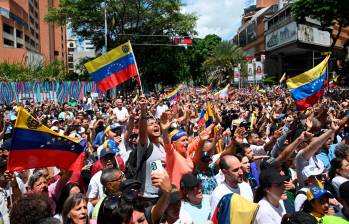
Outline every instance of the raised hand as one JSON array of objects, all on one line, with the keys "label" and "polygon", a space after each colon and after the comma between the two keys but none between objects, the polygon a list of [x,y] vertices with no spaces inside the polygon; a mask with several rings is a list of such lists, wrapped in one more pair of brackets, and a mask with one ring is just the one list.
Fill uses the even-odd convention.
[{"label": "raised hand", "polygon": [[164,114],[163,112],[160,118],[160,126],[163,132],[164,131],[168,131],[168,130],[173,122],[175,121],[172,120],[171,122],[170,120],[168,112],[164,112]]}]

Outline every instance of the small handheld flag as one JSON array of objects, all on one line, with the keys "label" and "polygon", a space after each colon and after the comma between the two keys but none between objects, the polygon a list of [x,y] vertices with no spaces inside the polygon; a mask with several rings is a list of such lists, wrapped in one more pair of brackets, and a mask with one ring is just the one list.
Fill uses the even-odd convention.
[{"label": "small handheld flag", "polygon": [[[95,59],[84,64],[87,70],[91,75],[101,92],[104,92],[116,86],[117,86],[131,78],[136,76],[139,74],[136,62],[130,41],[129,41],[113,49],[99,57]],[[139,83],[140,85],[140,80],[136,79]]]},{"label": "small handheld flag", "polygon": [[42,124],[29,114],[24,108],[20,107],[18,111],[17,119],[14,128],[11,147],[8,159],[8,170],[13,171],[35,168],[54,166],[68,170],[80,171],[83,165],[85,155],[83,146],[78,139],[58,134]]},{"label": "small handheld flag", "polygon": [[178,88],[174,90],[164,97],[165,100],[170,102],[171,103],[177,102],[180,99],[179,88]]}]

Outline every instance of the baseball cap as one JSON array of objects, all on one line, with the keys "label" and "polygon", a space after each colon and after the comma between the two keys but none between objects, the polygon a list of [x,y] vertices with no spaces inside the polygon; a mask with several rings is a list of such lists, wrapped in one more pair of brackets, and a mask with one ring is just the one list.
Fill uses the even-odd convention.
[{"label": "baseball cap", "polygon": [[180,185],[181,191],[187,191],[194,187],[198,186],[199,182],[200,183],[196,176],[190,173],[188,173],[183,175],[180,181]]},{"label": "baseball cap", "polygon": [[100,158],[106,157],[108,155],[115,155],[116,153],[112,148],[106,147],[107,148],[103,148],[100,152]]},{"label": "baseball cap", "polygon": [[260,175],[260,186],[263,187],[268,187],[272,185],[273,184],[278,184],[282,183],[288,179],[290,178],[287,176],[281,175],[279,171],[273,168],[268,168],[264,170],[263,169]]},{"label": "baseball cap", "polygon": [[110,125],[105,129],[104,133],[109,132],[107,131],[111,131],[115,133],[117,131],[122,131],[123,129],[123,128],[119,123],[115,123],[111,125]]},{"label": "baseball cap", "polygon": [[324,167],[320,166],[309,165],[305,167],[304,167],[302,171],[302,176],[303,174],[304,179],[306,179],[312,176],[317,176],[323,173],[324,169]]},{"label": "baseball cap", "polygon": [[333,195],[328,191],[318,186],[314,186],[310,187],[306,194],[308,201],[310,201],[314,199],[318,199],[326,195],[327,196],[330,198],[333,198]]}]

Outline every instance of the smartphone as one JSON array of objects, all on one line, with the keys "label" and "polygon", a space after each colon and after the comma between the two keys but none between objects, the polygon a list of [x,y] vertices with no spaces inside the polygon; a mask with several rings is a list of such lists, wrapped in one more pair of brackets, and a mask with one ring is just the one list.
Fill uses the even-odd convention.
[{"label": "smartphone", "polygon": [[346,116],[349,116],[349,111],[348,109],[345,113]]},{"label": "smartphone", "polygon": [[150,166],[151,172],[156,171],[162,171],[160,172],[164,171],[164,168],[163,168],[161,160],[157,160],[152,162],[151,162]]}]

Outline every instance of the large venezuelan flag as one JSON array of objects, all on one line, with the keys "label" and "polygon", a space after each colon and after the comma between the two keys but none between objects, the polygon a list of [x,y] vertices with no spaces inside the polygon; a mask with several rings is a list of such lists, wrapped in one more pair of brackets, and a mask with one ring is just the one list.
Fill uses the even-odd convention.
[{"label": "large venezuelan flag", "polygon": [[233,224],[244,223],[249,224],[253,223],[258,210],[258,204],[249,201],[244,198],[238,194],[234,193],[224,195],[218,204],[213,214],[211,214],[211,221],[215,224]]},{"label": "large venezuelan flag", "polygon": [[327,67],[328,61],[330,56],[327,56],[322,62],[313,68],[301,74],[291,78],[287,79],[286,83],[289,90],[292,96],[296,103],[297,107],[301,110],[303,110],[313,105],[318,102],[319,98],[324,95],[324,90],[328,83],[327,77],[328,77],[327,71]]},{"label": "large venezuelan flag", "polygon": [[178,88],[174,90],[167,95],[166,95],[164,99],[167,101],[168,101],[172,103],[173,103],[179,100],[180,99],[179,88]]},{"label": "large venezuelan flag", "polygon": [[91,75],[93,79],[96,83],[98,88],[103,92],[104,92],[120,84],[137,75],[138,75],[138,71],[135,59],[130,42],[130,40],[103,55],[95,59],[84,64],[87,70]]},{"label": "large venezuelan flag", "polygon": [[12,171],[41,167],[45,167],[54,166],[68,170],[79,171],[81,170],[85,157],[84,148],[77,139],[61,135],[51,130],[47,127],[41,124],[34,118],[24,108],[20,107],[18,111],[17,119],[15,125],[12,140],[12,145],[9,153],[8,164],[8,169]]}]

